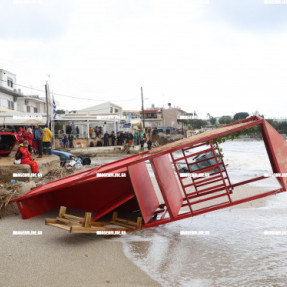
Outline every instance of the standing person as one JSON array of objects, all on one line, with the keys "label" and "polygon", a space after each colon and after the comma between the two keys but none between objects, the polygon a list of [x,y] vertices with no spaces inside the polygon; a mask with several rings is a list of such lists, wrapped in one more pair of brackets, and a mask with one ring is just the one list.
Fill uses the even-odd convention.
[{"label": "standing person", "polygon": [[128,141],[129,145],[129,146],[133,146],[133,136],[131,132],[129,132],[128,135],[129,143]]},{"label": "standing person", "polygon": [[76,137],[79,138],[79,128],[80,127],[76,126]]},{"label": "standing person", "polygon": [[98,126],[97,127],[96,125],[95,130],[96,137],[99,137],[100,135],[100,130]]},{"label": "standing person", "polygon": [[74,137],[72,133],[68,136],[69,146],[70,148],[74,148],[73,141]]},{"label": "standing person", "polygon": [[141,150],[144,151],[144,146],[145,140],[143,132],[142,134],[141,132],[140,139]]},{"label": "standing person", "polygon": [[147,143],[148,147],[148,150],[151,150],[152,146],[152,142],[149,136]]},{"label": "standing person", "polygon": [[124,134],[121,130],[120,135],[120,145],[123,145],[124,143]]},{"label": "standing person", "polygon": [[134,145],[137,145],[138,143],[138,136],[136,132],[135,132],[133,137],[134,139]]},{"label": "standing person", "polygon": [[121,145],[120,134],[120,132],[117,132],[117,145]]},{"label": "standing person", "polygon": [[47,125],[46,125],[44,129],[43,144],[43,149],[44,155],[51,155],[51,141],[53,137],[51,130],[49,129]]},{"label": "standing person", "polygon": [[31,166],[32,173],[39,173],[38,165],[36,161],[33,160],[30,153],[28,149],[28,142],[26,139],[19,147],[16,153],[15,158],[16,160],[21,159],[21,164],[27,164]]},{"label": "standing person", "polygon": [[125,143],[128,144],[129,144],[129,133],[127,132],[125,132]]},{"label": "standing person", "polygon": [[24,128],[20,127],[19,130],[18,134],[17,135],[18,140],[20,144],[24,142],[25,138],[24,139],[25,135],[26,132]]},{"label": "standing person", "polygon": [[68,139],[66,134],[63,135],[63,139],[62,142],[63,140],[63,145],[65,149],[68,147]]},{"label": "standing person", "polygon": [[114,131],[112,131],[111,136],[112,146],[116,145],[115,144],[115,140],[116,138],[114,132]]},{"label": "standing person", "polygon": [[34,134],[34,138],[36,141],[37,146],[39,155],[38,154],[38,158],[42,158],[43,143],[42,139],[43,140],[44,133],[42,128],[37,124],[35,124]]},{"label": "standing person", "polygon": [[32,129],[30,128],[29,127],[24,135],[24,140],[27,141],[28,141],[28,149],[31,154],[32,152],[33,136]]},{"label": "standing person", "polygon": [[92,127],[90,127],[89,130],[89,135],[91,139],[94,131]]},{"label": "standing person", "polygon": [[106,131],[104,135],[104,146],[108,146],[108,142],[109,136],[108,132]]}]

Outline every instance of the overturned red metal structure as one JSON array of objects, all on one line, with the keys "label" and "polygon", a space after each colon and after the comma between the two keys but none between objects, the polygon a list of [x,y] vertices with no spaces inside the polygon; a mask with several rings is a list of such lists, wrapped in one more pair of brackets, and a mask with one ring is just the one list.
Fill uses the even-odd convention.
[{"label": "overturned red metal structure", "polygon": [[[155,226],[243,203],[287,190],[287,177],[278,177],[280,188],[236,200],[232,200],[231,196],[234,188],[248,183],[264,179],[264,175],[241,182],[231,183],[224,162],[219,158],[220,151],[217,145],[211,141],[220,137],[257,126],[260,128],[270,162],[274,173],[287,173],[287,144],[283,137],[267,122],[261,117],[255,116],[247,119],[157,148],[74,175],[47,184],[37,188],[10,202],[16,202],[23,218],[26,219],[40,214],[61,206],[94,212],[93,222],[109,213],[116,210],[135,211],[139,209],[144,220],[142,228]],[[216,161],[214,165],[196,169],[191,169],[192,163],[188,160],[205,152],[212,152],[211,158]],[[178,162],[185,162],[190,172],[197,173],[204,173],[209,172],[209,178],[188,178],[189,182],[180,176],[178,169]],[[126,177],[98,177],[101,173],[110,174],[124,174]],[[215,204],[211,203],[220,199],[224,201]],[[154,177],[150,177],[153,170]],[[203,203],[205,207],[200,207]]]}]

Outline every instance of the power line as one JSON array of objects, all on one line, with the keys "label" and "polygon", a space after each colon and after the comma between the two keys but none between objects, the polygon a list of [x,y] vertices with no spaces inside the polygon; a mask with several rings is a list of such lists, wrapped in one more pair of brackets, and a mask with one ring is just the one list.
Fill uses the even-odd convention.
[{"label": "power line", "polygon": [[[83,100],[98,101],[107,101],[107,99],[100,100],[87,98],[83,98],[72,96],[61,94],[53,92],[54,95],[65,97],[77,99]],[[46,92],[43,90],[38,89],[27,86],[20,84],[13,83],[13,85],[25,88],[32,90],[33,90],[44,93]],[[133,99],[121,100],[109,100],[111,101],[124,102],[128,101],[132,101],[139,100],[136,98],[131,98]],[[1,79],[0,80],[6,83],[8,83],[8,81]]]}]

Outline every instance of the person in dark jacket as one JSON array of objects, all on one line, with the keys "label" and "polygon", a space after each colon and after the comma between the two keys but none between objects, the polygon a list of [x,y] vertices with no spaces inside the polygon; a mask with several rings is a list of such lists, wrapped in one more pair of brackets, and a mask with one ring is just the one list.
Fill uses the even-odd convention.
[{"label": "person in dark jacket", "polygon": [[67,148],[68,146],[68,138],[66,134],[64,134],[63,138],[62,142],[63,140],[63,144],[64,148]]},{"label": "person in dark jacket", "polygon": [[151,150],[152,146],[152,142],[150,138],[149,137],[147,142],[148,148],[148,150]]},{"label": "person in dark jacket", "polygon": [[144,151],[144,148],[145,138],[143,133],[141,133],[140,136],[140,140],[141,150]]},{"label": "person in dark jacket", "polygon": [[105,132],[104,137],[104,146],[108,146],[108,142],[109,136],[108,132]]},{"label": "person in dark jacket", "polygon": [[37,146],[39,155],[38,154],[38,158],[42,158],[43,144],[43,140],[42,142],[44,134],[44,133],[42,128],[37,124],[35,124],[34,134],[34,138],[36,141]]},{"label": "person in dark jacket", "polygon": [[111,136],[112,146],[116,145],[115,144],[115,140],[116,138],[114,132],[114,131],[112,131]]},{"label": "person in dark jacket", "polygon": [[69,146],[69,148],[74,148],[73,141],[74,137],[72,133],[68,136]]},{"label": "person in dark jacket", "polygon": [[124,138],[125,140],[124,133],[122,132],[120,132],[120,145],[123,145],[124,143]]},{"label": "person in dark jacket", "polygon": [[134,145],[133,138],[133,134],[132,133],[128,133],[128,142],[129,146],[133,146]]}]

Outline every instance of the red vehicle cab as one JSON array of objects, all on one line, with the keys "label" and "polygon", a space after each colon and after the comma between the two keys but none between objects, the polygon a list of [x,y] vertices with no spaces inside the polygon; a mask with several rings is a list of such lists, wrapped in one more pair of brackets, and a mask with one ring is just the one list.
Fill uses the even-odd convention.
[{"label": "red vehicle cab", "polygon": [[1,136],[0,143],[0,157],[5,157],[9,156],[9,155],[13,149],[17,141],[17,136],[15,132],[4,131],[0,131],[0,138]]}]

